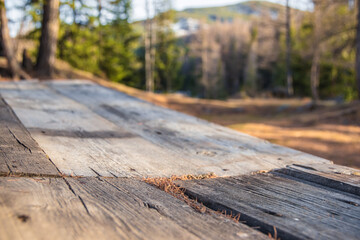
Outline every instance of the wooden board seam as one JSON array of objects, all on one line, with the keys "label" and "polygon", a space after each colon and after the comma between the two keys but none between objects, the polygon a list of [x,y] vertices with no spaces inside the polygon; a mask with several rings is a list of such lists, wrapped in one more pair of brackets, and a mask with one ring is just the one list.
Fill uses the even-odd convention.
[{"label": "wooden board seam", "polygon": [[[271,173],[278,175],[287,176],[295,178],[301,180],[306,183],[307,182],[314,184],[316,184],[343,192],[354,194],[360,196],[360,186],[352,185],[345,182],[334,179],[329,178],[329,177],[317,175],[313,173],[302,171],[298,169],[292,168],[290,167],[272,170]],[[317,170],[313,168],[309,170],[312,170],[317,171]],[[348,175],[344,175],[345,178]]]},{"label": "wooden board seam", "polygon": [[[184,181],[177,181],[177,185],[185,190],[185,194],[189,197],[197,200],[205,206],[215,211],[226,211],[241,215],[240,221],[251,227],[259,227],[258,230],[266,234],[272,230],[274,224],[277,228],[278,235],[283,239],[304,239],[309,234],[308,229],[301,229],[297,233],[291,230],[296,229],[296,221],[303,219],[307,219],[310,223],[315,224],[312,232],[318,237],[333,236],[336,230],[333,227],[338,223],[344,220],[350,214],[355,214],[342,228],[346,229],[350,229],[349,236],[356,233],[359,228],[356,224],[357,219],[356,214],[359,210],[354,209],[359,205],[358,196],[351,195],[346,192],[323,186],[319,184],[311,184],[300,179],[287,176],[283,174],[270,172],[266,174],[260,174],[243,176],[227,178]],[[306,212],[299,211],[298,215],[294,215],[294,212],[285,210],[287,207],[296,209],[301,207],[303,202],[310,204],[309,208],[302,208],[309,212],[315,209],[321,209],[318,219],[322,223],[321,227],[317,228],[315,223],[318,221],[313,215],[308,216]],[[314,189],[312,193],[314,197],[307,201],[306,200],[310,195],[307,191],[301,192],[297,195],[293,188],[299,187],[300,185],[305,187],[306,190]],[[324,232],[324,219],[331,219],[329,223],[328,231]],[[322,198],[325,193],[335,197],[327,198],[322,203]],[[272,181],[274,179],[286,184],[284,186],[278,185]],[[332,212],[335,202],[339,202],[339,208]],[[292,222],[288,227],[285,218]],[[281,201],[283,203],[277,207],[273,207]],[[332,204],[325,206],[328,200]],[[317,197],[316,193],[320,193],[321,197]],[[349,208],[353,208],[354,212],[350,212]],[[267,198],[273,194],[273,199]],[[334,216],[340,216],[334,221]],[[268,189],[275,184],[276,187]],[[348,233],[344,229],[342,233]],[[293,186],[294,182],[299,185]],[[249,193],[251,197],[246,197]],[[276,202],[274,206],[272,200]],[[282,193],[279,189],[283,188]],[[276,194],[281,195],[278,198]],[[288,184],[292,181],[292,185]],[[258,186],[262,186],[259,190]],[[278,190],[277,186],[281,186]]]},{"label": "wooden board seam", "polygon": [[189,198],[194,199],[208,208],[216,212],[226,212],[231,213],[231,215],[240,215],[240,220],[239,222],[267,235],[271,235],[272,236],[277,235],[281,235],[284,239],[288,239],[301,240],[302,238],[297,237],[297,236],[287,232],[285,232],[280,229],[276,229],[275,226],[266,223],[256,218],[232,208],[215,201],[208,200],[195,192],[189,190],[185,188],[184,194],[188,196]]},{"label": "wooden board seam", "polygon": [[44,151],[34,139],[4,98],[0,95],[0,128],[1,133],[0,152],[1,156],[0,160],[1,166],[0,176],[51,176],[55,177],[58,175],[59,171],[53,163],[49,159],[49,158]]}]

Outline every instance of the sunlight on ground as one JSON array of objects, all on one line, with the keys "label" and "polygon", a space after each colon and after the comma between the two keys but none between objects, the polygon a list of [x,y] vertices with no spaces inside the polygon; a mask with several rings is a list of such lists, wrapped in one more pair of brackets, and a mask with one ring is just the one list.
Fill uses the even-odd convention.
[{"label": "sunlight on ground", "polygon": [[[344,132],[339,129],[337,125],[328,125],[329,129],[322,129],[318,127],[304,128],[290,128],[280,127],[263,124],[256,124],[251,123],[247,124],[238,124],[227,126],[233,129],[241,131],[245,131],[253,135],[263,136],[261,138],[279,140],[285,138],[309,138],[318,140],[323,141],[332,141],[342,143],[347,143],[351,144],[360,143],[360,127],[352,127],[353,129],[358,130],[351,133],[348,131]],[[334,130],[330,130],[331,127]]]},{"label": "sunlight on ground", "polygon": [[246,133],[253,136],[268,140],[271,142],[296,149],[332,160],[336,163],[354,167],[360,168],[360,127],[356,126],[344,126],[332,124],[321,124],[310,127],[283,127],[268,125],[259,123],[250,123],[246,124],[234,124],[227,127]]}]

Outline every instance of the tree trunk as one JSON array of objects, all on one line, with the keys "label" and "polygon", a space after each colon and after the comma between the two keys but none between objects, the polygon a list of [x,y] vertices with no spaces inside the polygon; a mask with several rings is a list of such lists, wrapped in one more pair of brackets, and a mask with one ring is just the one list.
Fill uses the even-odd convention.
[{"label": "tree trunk", "polygon": [[24,48],[23,53],[22,67],[25,71],[30,72],[31,72],[33,67],[33,64],[29,55],[28,54],[27,50],[25,49]]},{"label": "tree trunk", "polygon": [[101,20],[102,16],[102,11],[103,7],[102,6],[102,2],[101,0],[97,0],[98,6],[98,28],[99,26],[98,45],[99,49],[98,54],[98,59],[97,59],[99,67],[100,66],[102,66],[102,52],[103,36]]},{"label": "tree trunk", "polygon": [[71,6],[73,13],[73,23],[75,26],[77,18],[76,1],[75,0],[72,0]]},{"label": "tree trunk", "polygon": [[2,41],[3,50],[5,55],[7,59],[9,69],[14,80],[19,80],[19,77],[26,79],[30,79],[31,78],[27,73],[22,70],[16,59],[16,58],[13,47],[11,38],[10,38],[8,26],[8,22],[6,14],[5,4],[4,0],[0,0],[0,14],[1,26],[0,26]]},{"label": "tree trunk", "polygon": [[318,49],[315,49],[314,56],[313,54],[313,59],[311,69],[311,91],[314,105],[315,104],[316,106],[316,104],[319,99],[318,93],[319,79],[319,55],[320,53]]},{"label": "tree trunk", "polygon": [[151,21],[151,30],[150,47],[151,71],[150,71],[152,82],[150,89],[150,91],[154,92],[154,85],[157,85],[158,83],[155,79],[155,67],[156,49],[156,24],[155,19],[154,17]]},{"label": "tree trunk", "polygon": [[46,0],[44,3],[43,10],[42,31],[40,41],[40,45],[38,54],[36,67],[37,73],[40,77],[52,77],[54,69],[54,65],[56,56],[56,48],[58,36],[59,26],[59,0]]},{"label": "tree trunk", "polygon": [[255,28],[250,31],[252,31],[251,35],[252,35],[250,42],[249,49],[247,54],[245,66],[244,71],[244,89],[247,94],[251,96],[255,96],[257,92],[258,88],[257,76],[258,70],[258,40],[257,31]]},{"label": "tree trunk", "polygon": [[167,91],[169,94],[172,90],[172,78],[171,74],[167,74],[167,79],[166,77],[167,85]]},{"label": "tree trunk", "polygon": [[[160,84],[160,82],[157,82],[155,79],[155,67],[156,55],[157,37],[157,24],[156,20],[157,10],[157,1],[155,0],[153,0],[154,14],[154,16],[151,21],[151,43],[150,45],[151,49],[150,53],[151,57],[151,78],[153,82],[151,91],[154,91],[154,88],[156,84]],[[161,80],[159,79],[158,79],[159,81]]]},{"label": "tree trunk", "polygon": [[355,68],[356,72],[356,77],[358,93],[358,99],[360,99],[360,0],[359,0],[356,2],[357,6],[357,12],[358,10],[357,17],[357,27],[356,44],[356,64]]},{"label": "tree trunk", "polygon": [[152,22],[150,18],[149,0],[146,0],[146,10],[147,18],[145,24],[145,34],[144,38],[145,46],[145,68],[146,86],[146,90],[152,92],[154,89],[154,82],[153,78],[152,69],[151,48],[151,33],[152,28],[151,26]]},{"label": "tree trunk", "polygon": [[310,81],[312,97],[314,105],[316,105],[318,100],[319,100],[318,90],[320,73],[320,48],[319,50],[320,44],[321,16],[322,0],[314,0],[314,32],[313,47],[312,45],[313,55],[313,59],[311,69],[311,77]]},{"label": "tree trunk", "polygon": [[286,48],[287,46],[286,55],[286,65],[287,85],[287,92],[288,96],[292,96],[294,94],[293,85],[293,80],[291,70],[291,47],[290,28],[290,20],[291,22],[290,15],[290,11],[289,0],[286,0]]},{"label": "tree trunk", "polygon": [[202,30],[202,35],[201,42],[202,40],[201,46],[201,50],[202,74],[201,81],[203,85],[204,88],[203,97],[208,98],[209,98],[210,95],[209,90],[209,81],[208,58],[208,37],[206,33],[206,30]]}]

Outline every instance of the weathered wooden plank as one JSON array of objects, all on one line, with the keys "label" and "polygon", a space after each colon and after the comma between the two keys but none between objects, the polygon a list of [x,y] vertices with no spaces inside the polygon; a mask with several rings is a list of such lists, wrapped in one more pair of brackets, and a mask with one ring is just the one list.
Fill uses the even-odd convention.
[{"label": "weathered wooden plank", "polygon": [[242,224],[233,222],[216,215],[201,214],[196,212],[182,202],[159,190],[138,180],[130,179],[70,178],[20,178],[9,177],[0,179],[0,239],[7,239],[250,239],[269,239],[265,235]]},{"label": "weathered wooden plank", "polygon": [[154,176],[170,176],[174,174],[183,175],[191,173],[196,174],[202,174],[195,167],[197,166],[187,159],[180,161],[177,158],[172,165],[170,162],[174,156],[155,145],[141,138],[130,138],[126,139],[108,138],[104,139],[100,138],[77,138],[37,135],[31,132],[34,137],[50,157],[63,174],[79,176],[93,176],[126,177],[135,176],[139,177]]},{"label": "weathered wooden plank", "polygon": [[68,98],[61,96],[41,83],[36,81],[25,81],[23,82],[0,82],[0,92],[5,100],[9,104],[26,128],[41,129],[72,131],[77,132],[85,131],[89,132],[100,131],[108,132],[115,131],[121,131],[126,134],[126,130],[121,129],[108,121],[88,110],[88,108]]},{"label": "weathered wooden plank", "polygon": [[307,165],[305,166],[296,164],[283,168],[274,170],[274,173],[280,173],[288,175],[297,178],[316,183],[327,187],[354,194],[360,196],[360,172],[359,170],[337,165],[326,164],[318,165],[320,164],[312,165]]},{"label": "weathered wooden plank", "polygon": [[[173,157],[164,162],[164,168],[188,159],[193,169],[187,174],[195,174],[213,172],[219,176],[229,176],[249,173],[254,171],[265,170],[281,167],[294,163],[308,164],[313,163],[329,163],[329,161],[297,151],[275,145],[265,141],[183,114],[136,99],[125,94],[86,81],[53,81],[46,84],[65,96],[85,105],[95,112],[118,126],[123,127],[146,140],[160,147]],[[172,167],[173,174],[179,175],[178,168]]]},{"label": "weathered wooden plank", "polygon": [[[193,168],[188,159],[182,158],[172,163],[170,162],[173,157],[166,149],[156,145],[131,132],[120,127],[92,112],[87,107],[57,93],[40,83],[36,82],[22,82],[20,83],[8,83],[4,88],[0,83],[0,91],[7,100],[21,120],[41,147],[50,157],[62,173],[69,175],[92,176],[115,176],[119,177],[130,176],[169,176],[173,174],[188,174]],[[195,170],[191,171],[196,174]]]},{"label": "weathered wooden plank", "polygon": [[12,110],[0,96],[0,175],[7,175],[11,174],[24,175],[58,175],[58,172],[56,168],[50,161],[42,150],[26,130]]},{"label": "weathered wooden plank", "polygon": [[230,178],[222,178],[202,180],[184,181],[179,183],[182,187],[186,188],[187,194],[197,199],[213,209],[230,211],[241,214],[240,220],[245,221],[251,226],[260,226],[260,230],[264,232],[271,231],[275,226],[281,239],[357,239],[360,235],[360,199],[358,196],[323,187],[312,183],[302,182],[297,179],[286,178],[269,174],[259,174],[252,176],[245,176]]},{"label": "weathered wooden plank", "polygon": [[[47,83],[53,90],[38,82],[25,82],[0,84],[0,91],[35,139],[58,167],[62,173],[86,176],[140,176],[165,176],[191,174],[202,174],[212,172],[219,176],[229,176],[282,167],[287,164],[296,163],[322,163],[327,161],[304,153],[270,144],[270,143],[182,114],[147,103],[118,92],[84,81],[55,81]],[[73,149],[77,150],[75,155]]]}]

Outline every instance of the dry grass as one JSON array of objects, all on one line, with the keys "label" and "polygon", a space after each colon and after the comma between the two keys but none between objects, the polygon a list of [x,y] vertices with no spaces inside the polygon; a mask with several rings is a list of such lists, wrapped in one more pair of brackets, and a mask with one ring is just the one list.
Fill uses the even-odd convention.
[{"label": "dry grass", "polygon": [[189,198],[185,193],[185,189],[180,187],[174,183],[175,180],[179,180],[179,178],[177,177],[168,178],[162,177],[164,178],[148,178],[144,179],[145,182],[154,186],[178,199],[182,200],[196,211],[200,213],[204,213],[209,210],[203,205],[204,204],[199,203],[195,200]]},{"label": "dry grass", "polygon": [[260,123],[250,123],[248,124],[239,124],[228,126],[231,128],[259,138],[265,139],[277,144],[289,147],[331,160],[338,164],[345,165],[351,167],[360,168],[360,126],[347,126],[335,124],[319,124],[310,127],[298,126],[286,127]]},{"label": "dry grass", "polygon": [[173,176],[169,178],[164,177],[156,178],[148,178],[142,179],[147,183],[154,186],[180,200],[184,202],[196,211],[203,214],[206,213],[219,215],[224,217],[230,219],[235,222],[238,223],[240,219],[240,214],[233,214],[232,212],[222,211],[215,211],[206,207],[201,203],[198,202],[197,199],[192,199],[188,197],[185,193],[185,189],[177,185],[174,181],[181,180],[185,181],[188,180],[197,180],[201,179],[218,178],[214,173],[210,173],[196,176],[192,175],[177,176]]},{"label": "dry grass", "polygon": [[274,232],[273,236],[271,233],[268,233],[269,238],[275,240],[280,240],[280,238],[278,238],[277,234],[277,230],[275,226],[273,227],[274,231]]},{"label": "dry grass", "polygon": [[218,177],[213,173],[209,173],[211,174],[205,174],[197,176],[191,175],[177,176],[173,176],[169,178],[164,177],[154,178],[145,178],[144,181],[149,184],[150,184],[171,195],[183,201],[191,207],[198,212],[203,213],[210,211],[203,204],[198,202],[197,200],[191,199],[185,194],[185,189],[180,187],[176,184],[175,185],[174,181],[179,180],[188,180],[201,179],[214,178]]}]

